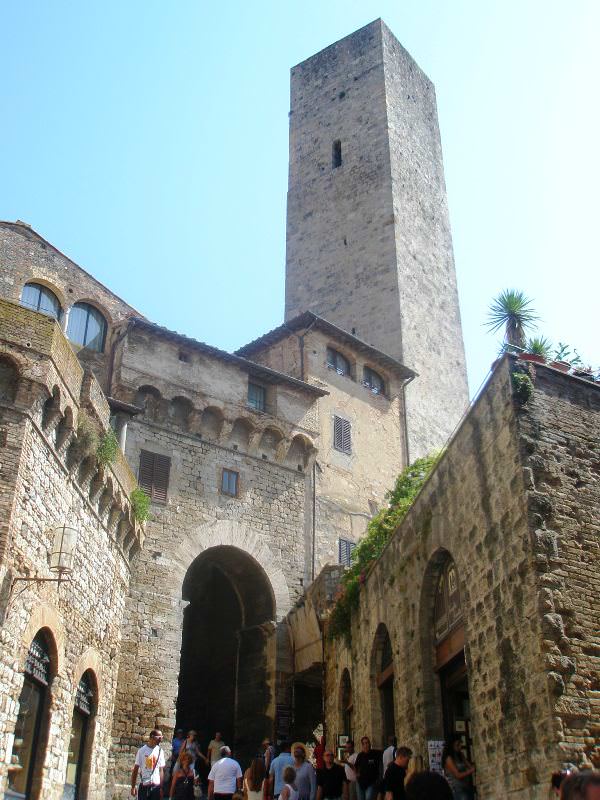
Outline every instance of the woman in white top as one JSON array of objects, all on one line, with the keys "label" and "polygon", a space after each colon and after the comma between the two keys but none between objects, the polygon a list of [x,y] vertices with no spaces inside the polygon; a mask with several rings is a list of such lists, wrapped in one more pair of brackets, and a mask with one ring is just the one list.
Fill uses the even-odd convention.
[{"label": "woman in white top", "polygon": [[299,793],[295,783],[296,773],[295,769],[291,766],[288,766],[284,769],[283,774],[284,786],[279,796],[279,800],[298,800]]},{"label": "woman in white top", "polygon": [[247,800],[264,800],[266,796],[265,790],[266,778],[266,772],[264,762],[262,758],[256,758],[252,760],[250,767],[246,771],[244,775],[244,787]]}]

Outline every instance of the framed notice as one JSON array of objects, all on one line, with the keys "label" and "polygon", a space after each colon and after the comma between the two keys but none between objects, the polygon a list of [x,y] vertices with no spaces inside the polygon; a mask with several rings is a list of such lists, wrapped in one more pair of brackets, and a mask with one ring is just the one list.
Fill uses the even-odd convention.
[{"label": "framed notice", "polygon": [[442,774],[443,774],[442,761],[442,754],[444,746],[444,740],[428,740],[427,744],[428,748],[429,770]]},{"label": "framed notice", "polygon": [[338,748],[343,747],[346,745],[350,738],[349,734],[338,734],[337,737],[337,746]]}]

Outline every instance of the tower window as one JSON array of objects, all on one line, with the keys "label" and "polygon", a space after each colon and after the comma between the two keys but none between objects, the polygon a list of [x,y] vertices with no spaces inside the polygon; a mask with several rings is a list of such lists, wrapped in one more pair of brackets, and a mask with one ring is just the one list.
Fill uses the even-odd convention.
[{"label": "tower window", "polygon": [[21,297],[21,304],[24,306],[48,315],[58,320],[61,318],[61,307],[58,299],[51,290],[44,286],[36,283],[29,283],[24,286]]},{"label": "tower window", "polygon": [[327,366],[332,369],[336,370],[340,375],[350,375],[350,362],[340,353],[331,347],[327,347]]},{"label": "tower window", "polygon": [[171,459],[168,457],[155,453],[149,451],[141,450],[138,477],[138,482],[140,486],[150,497],[153,502],[165,504],[167,500]]},{"label": "tower window", "polygon": [[221,489],[221,493],[229,496],[236,497],[238,496],[239,488],[239,472],[225,468],[222,469]]},{"label": "tower window", "polygon": [[375,394],[384,394],[385,390],[385,383],[382,377],[377,372],[366,366],[365,365],[363,372],[363,385],[370,389]]},{"label": "tower window", "polygon": [[332,166],[334,169],[340,167],[342,164],[342,148],[340,140],[334,140],[332,147]]},{"label": "tower window", "polygon": [[348,455],[351,455],[352,451],[351,442],[351,422],[334,414],[333,445],[335,449]]}]

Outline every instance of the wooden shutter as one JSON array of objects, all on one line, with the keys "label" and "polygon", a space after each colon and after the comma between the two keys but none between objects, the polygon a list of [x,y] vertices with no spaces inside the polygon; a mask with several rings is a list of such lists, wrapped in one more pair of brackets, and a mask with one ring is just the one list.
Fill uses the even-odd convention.
[{"label": "wooden shutter", "polygon": [[338,540],[339,544],[339,565],[350,566],[351,562],[351,554],[357,544],[351,541],[346,539],[341,538]]},{"label": "wooden shutter", "polygon": [[349,421],[337,416],[334,416],[334,448],[349,455],[352,453],[351,445],[351,424]]},{"label": "wooden shutter", "polygon": [[143,450],[140,452],[140,462],[138,480],[140,486],[151,498],[153,502],[166,503],[168,490],[170,469],[170,458],[162,455]]}]

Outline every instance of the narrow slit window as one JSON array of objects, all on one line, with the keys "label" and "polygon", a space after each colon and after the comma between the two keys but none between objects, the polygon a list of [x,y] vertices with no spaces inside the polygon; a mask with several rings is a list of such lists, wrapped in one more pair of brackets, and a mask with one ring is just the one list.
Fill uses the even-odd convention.
[{"label": "narrow slit window", "polygon": [[342,146],[340,140],[334,140],[332,147],[332,166],[334,169],[340,167],[342,164]]}]

